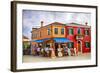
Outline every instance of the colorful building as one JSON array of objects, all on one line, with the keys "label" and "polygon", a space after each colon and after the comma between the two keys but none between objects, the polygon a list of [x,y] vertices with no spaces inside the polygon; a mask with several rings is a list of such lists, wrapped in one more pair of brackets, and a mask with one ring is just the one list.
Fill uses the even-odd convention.
[{"label": "colorful building", "polygon": [[23,43],[22,41],[23,45],[23,54],[25,55],[28,54],[26,55],[30,54],[30,41],[28,37],[24,36],[22,38]]},{"label": "colorful building", "polygon": [[31,45],[36,46],[40,46],[44,47],[48,46],[50,47],[51,45],[54,49],[56,55],[57,57],[57,48],[61,47],[62,49],[63,47],[63,46],[67,45],[69,49],[70,48],[76,48],[79,52],[84,53],[90,52],[91,46],[90,48],[91,43],[90,45],[91,41],[91,27],[87,25],[83,25],[74,23],[65,24],[57,22],[52,23],[45,26],[44,25],[43,27],[44,23],[45,22],[41,21],[41,27],[39,28],[32,28],[32,38],[31,36],[32,40]]},{"label": "colorful building", "polygon": [[70,47],[78,49],[78,51],[82,53],[86,53],[91,51],[91,27],[86,24],[88,23],[85,23],[85,25],[74,23],[70,23],[68,24],[67,24],[65,28],[66,28],[66,38],[70,39],[72,41],[68,44],[71,45],[67,47]]},{"label": "colorful building", "polygon": [[65,33],[66,35],[65,30],[65,24],[59,23],[60,22],[55,22],[45,26],[43,26],[44,24],[42,20],[41,25],[41,27],[39,28],[33,28],[32,31],[32,38],[31,36],[33,43],[32,41],[32,45],[41,46],[42,44],[43,47],[50,46],[48,47],[52,46],[54,49],[56,54],[57,50],[59,44],[61,46],[64,45],[68,42],[69,42],[69,39],[65,38]]}]

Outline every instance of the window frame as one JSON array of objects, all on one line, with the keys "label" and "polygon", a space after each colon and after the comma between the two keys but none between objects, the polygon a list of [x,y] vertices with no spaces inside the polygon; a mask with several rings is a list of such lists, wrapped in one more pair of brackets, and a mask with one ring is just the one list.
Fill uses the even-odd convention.
[{"label": "window frame", "polygon": [[[85,42],[85,48],[90,48],[91,46],[90,42],[88,41]],[[87,43],[87,45],[86,44]],[[87,46],[87,45],[89,45]]]},{"label": "window frame", "polygon": [[47,30],[47,34],[50,35],[51,34],[50,29],[49,27]]},{"label": "window frame", "polygon": [[89,29],[85,29],[85,35],[90,35]]},{"label": "window frame", "polygon": [[[68,42],[68,45],[67,43],[68,48],[74,48],[74,42]],[[70,47],[69,45],[70,43]]]},{"label": "window frame", "polygon": [[[74,33],[74,29],[73,28],[69,28],[68,30],[68,34],[71,35],[75,34]],[[72,31],[71,32],[71,30],[72,30]]]},{"label": "window frame", "polygon": [[61,28],[61,35],[64,35],[65,29],[63,28]]},{"label": "window frame", "polygon": [[57,36],[58,32],[58,28],[54,28],[54,34],[56,34]]},{"label": "window frame", "polygon": [[[81,28],[78,28],[77,33],[78,34],[82,34],[82,32]],[[80,30],[80,31],[79,32],[79,30]]]}]

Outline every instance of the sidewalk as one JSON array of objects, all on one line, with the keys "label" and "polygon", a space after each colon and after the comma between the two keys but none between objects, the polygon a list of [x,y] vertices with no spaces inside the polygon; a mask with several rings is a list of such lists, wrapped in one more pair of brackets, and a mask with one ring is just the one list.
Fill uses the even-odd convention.
[{"label": "sidewalk", "polygon": [[25,55],[23,57],[23,63],[27,63],[38,62],[51,61],[60,61],[67,60],[65,61],[70,60],[86,60],[91,59],[91,54],[89,53],[85,53],[87,54],[83,54],[76,56],[69,56],[59,57],[61,58],[57,57],[53,59],[49,57],[43,57],[39,56]]}]

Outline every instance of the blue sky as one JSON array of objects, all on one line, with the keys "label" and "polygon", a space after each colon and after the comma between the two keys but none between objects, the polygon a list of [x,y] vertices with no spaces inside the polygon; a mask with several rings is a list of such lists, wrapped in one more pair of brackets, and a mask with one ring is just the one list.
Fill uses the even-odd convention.
[{"label": "blue sky", "polygon": [[33,10],[23,10],[22,15],[23,19],[22,20],[23,23],[22,26],[23,24],[22,29],[22,34],[28,37],[29,38],[31,38],[31,31],[33,27],[40,27],[41,26],[40,22],[43,21],[44,21],[44,26],[49,24],[53,22],[57,22],[64,23],[64,24],[73,22],[81,24],[83,24],[84,26],[85,22],[88,22],[88,25],[92,24],[91,23],[90,19],[91,21],[91,14],[89,13],[85,13],[79,12],[81,13],[77,12],[79,13],[74,12],[70,12],[60,11],[41,11],[37,10],[39,11]]}]

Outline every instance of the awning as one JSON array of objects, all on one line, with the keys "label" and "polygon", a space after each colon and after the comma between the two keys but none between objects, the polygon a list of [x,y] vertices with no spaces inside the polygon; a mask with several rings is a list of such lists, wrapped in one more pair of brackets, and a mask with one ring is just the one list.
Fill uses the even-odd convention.
[{"label": "awning", "polygon": [[54,41],[57,43],[65,43],[70,42],[70,40],[66,38],[54,38]]},{"label": "awning", "polygon": [[32,41],[34,42],[41,43],[45,41],[50,40],[49,38],[44,38],[46,39],[37,40]]},{"label": "awning", "polygon": [[49,39],[51,38],[47,38],[43,39],[43,41],[51,40]]},{"label": "awning", "polygon": [[[54,38],[53,40],[57,43],[65,43],[70,42],[70,40],[66,38]],[[33,42],[41,43],[45,41],[50,40],[50,38],[47,38],[39,40],[34,40]]]},{"label": "awning", "polygon": [[32,41],[35,42],[40,43],[44,41],[42,40],[34,40],[36,41]]}]

